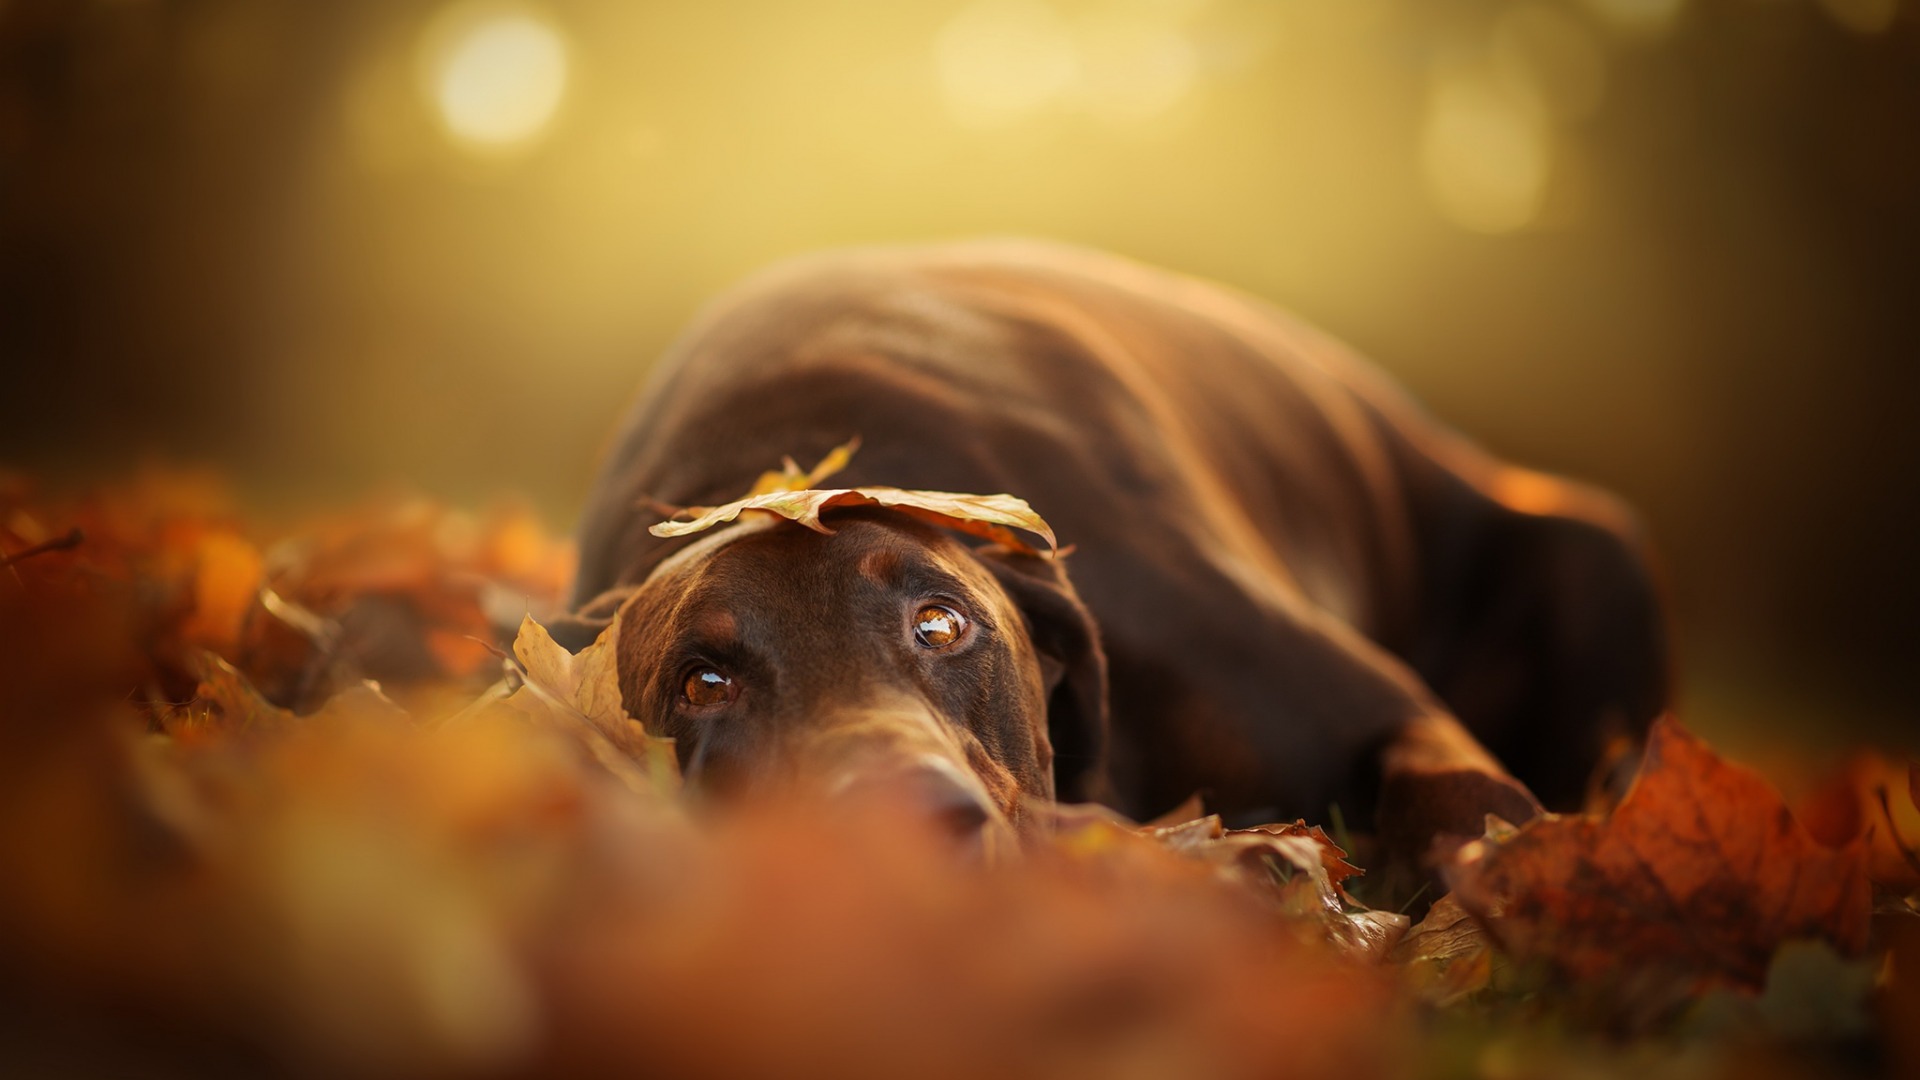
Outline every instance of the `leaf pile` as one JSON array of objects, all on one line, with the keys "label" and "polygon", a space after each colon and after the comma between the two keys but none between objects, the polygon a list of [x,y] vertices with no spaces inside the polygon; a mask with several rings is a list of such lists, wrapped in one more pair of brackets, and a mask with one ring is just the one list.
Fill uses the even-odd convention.
[{"label": "leaf pile", "polygon": [[[753,803],[711,819],[682,808],[672,745],[634,723],[619,699],[610,638],[570,655],[532,617],[561,593],[569,557],[524,514],[481,517],[391,499],[279,531],[249,527],[211,483],[149,476],[103,495],[54,503],[14,480],[0,488],[0,1073],[125,1075],[1186,1077],[1717,1074],[1763,1063],[1769,1076],[1920,1068],[1920,921],[1898,905],[1905,849],[1868,813],[1906,769],[1879,757],[1822,791],[1831,811],[1803,828],[1774,789],[1671,723],[1657,729],[1644,774],[1613,813],[1493,826],[1446,869],[1453,888],[1417,921],[1355,902],[1370,890],[1341,840],[1306,822],[1231,831],[1195,804],[1143,826],[1094,807],[1044,807],[1020,857],[985,869],[958,864],[905,816],[805,803]],[[760,495],[813,491],[820,477],[793,467],[769,476]],[[1870,879],[1882,889],[1879,921],[1868,923]]]},{"label": "leaf pile", "polygon": [[477,518],[421,498],[388,497],[285,527],[259,527],[243,522],[223,484],[205,473],[149,468],[119,484],[76,498],[44,498],[27,478],[0,472],[0,556],[15,587],[120,594],[141,651],[154,666],[146,690],[167,701],[185,701],[204,680],[206,652],[214,652],[277,705],[304,713],[368,678],[397,687],[478,689],[497,674],[491,643],[527,615],[556,613],[573,573],[573,554],[523,505],[504,502]]}]

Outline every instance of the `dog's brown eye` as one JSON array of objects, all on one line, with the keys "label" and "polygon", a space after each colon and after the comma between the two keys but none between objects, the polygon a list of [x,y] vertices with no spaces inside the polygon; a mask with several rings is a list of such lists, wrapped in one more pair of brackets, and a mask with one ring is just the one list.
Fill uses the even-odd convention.
[{"label": "dog's brown eye", "polygon": [[955,610],[944,605],[930,604],[920,608],[914,617],[914,632],[917,641],[924,647],[936,649],[950,645],[959,639],[966,626],[966,618]]},{"label": "dog's brown eye", "polygon": [[733,697],[733,679],[711,668],[698,668],[688,675],[683,687],[683,694],[687,702],[695,706],[722,705]]}]

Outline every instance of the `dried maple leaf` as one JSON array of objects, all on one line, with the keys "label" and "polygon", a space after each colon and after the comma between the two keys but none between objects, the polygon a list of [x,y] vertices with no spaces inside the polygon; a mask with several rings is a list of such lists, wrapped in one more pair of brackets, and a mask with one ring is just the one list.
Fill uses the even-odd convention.
[{"label": "dried maple leaf", "polygon": [[1051,528],[1025,501],[1007,494],[985,495],[878,487],[819,489],[819,482],[843,470],[860,444],[857,438],[830,451],[813,469],[803,472],[790,456],[782,460],[782,469],[763,472],[745,496],[722,506],[678,508],[649,503],[669,515],[669,519],[651,527],[650,533],[663,538],[694,534],[737,519],[742,513],[761,512],[784,517],[819,533],[830,534],[834,531],[821,520],[823,512],[837,507],[879,505],[937,525],[993,540],[1013,550],[1031,554],[1040,553],[1012,530],[1017,529],[1042,537],[1053,554],[1060,550]]},{"label": "dried maple leaf", "polygon": [[790,456],[782,459],[782,469],[763,472],[745,497],[752,497],[775,492],[800,490],[818,487],[820,481],[843,470],[859,447],[860,441],[857,437],[831,451],[810,470],[802,471]]},{"label": "dried maple leaf", "polygon": [[717,507],[691,507],[677,510],[670,520],[650,527],[654,536],[673,537],[700,532],[736,519],[744,512],[761,511],[784,517],[819,533],[830,534],[834,531],[820,520],[825,511],[839,507],[878,505],[944,527],[996,541],[1015,551],[1039,555],[1039,550],[1019,537],[1014,528],[1043,537],[1050,552],[1058,553],[1059,546],[1051,527],[1023,500],[1007,494],[988,495],[908,490],[886,487],[863,487],[851,489],[780,490],[751,496]]},{"label": "dried maple leaf", "polygon": [[1727,763],[1670,719],[1653,728],[1641,774],[1618,808],[1608,817],[1570,816],[1536,819],[1503,842],[1482,839],[1464,847],[1447,875],[1460,904],[1482,921],[1505,949],[1520,957],[1543,958],[1574,979],[1594,979],[1641,969],[1758,987],[1779,944],[1796,938],[1821,938],[1850,953],[1866,944],[1870,896],[1863,848],[1858,842],[1836,850],[1820,844],[1798,823],[1773,787],[1752,771]]},{"label": "dried maple leaf", "polygon": [[678,789],[679,775],[673,740],[649,735],[641,724],[626,713],[621,696],[616,661],[620,618],[618,614],[598,639],[577,654],[567,652],[535,619],[524,617],[513,649],[525,675],[522,685],[504,697],[500,702],[546,727],[569,734],[581,742],[596,761],[632,789],[644,793],[670,793]]}]

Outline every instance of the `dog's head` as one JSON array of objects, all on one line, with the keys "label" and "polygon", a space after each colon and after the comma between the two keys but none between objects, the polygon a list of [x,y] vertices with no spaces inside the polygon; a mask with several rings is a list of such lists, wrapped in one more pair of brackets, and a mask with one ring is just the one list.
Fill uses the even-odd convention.
[{"label": "dog's head", "polygon": [[570,627],[576,641],[592,633],[597,617],[622,612],[617,652],[625,707],[651,731],[676,738],[691,791],[717,797],[797,783],[833,793],[883,789],[969,845],[1019,821],[1023,797],[1085,799],[1098,773],[1105,732],[1105,668],[1093,622],[1066,579],[1060,560],[998,546],[970,547],[940,528],[895,511],[872,508],[832,512],[830,535],[787,524],[741,523],[703,537],[659,565],[641,585],[591,604]]}]

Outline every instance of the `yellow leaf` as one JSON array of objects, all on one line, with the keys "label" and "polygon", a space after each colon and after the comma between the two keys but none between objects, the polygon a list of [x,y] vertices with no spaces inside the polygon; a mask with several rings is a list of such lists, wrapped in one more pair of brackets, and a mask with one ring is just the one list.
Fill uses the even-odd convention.
[{"label": "yellow leaf", "polygon": [[816,487],[820,481],[843,470],[859,447],[860,441],[857,436],[830,452],[810,470],[803,473],[791,457],[783,457],[781,469],[763,472],[744,498],[749,498],[784,491],[796,491]]},{"label": "yellow leaf", "polygon": [[736,519],[742,512],[761,511],[779,515],[824,535],[834,532],[821,521],[823,511],[844,506],[879,505],[945,527],[989,539],[1017,551],[1038,555],[1040,551],[1011,531],[1016,528],[1043,538],[1050,552],[1058,553],[1058,544],[1052,529],[1025,501],[1007,494],[988,495],[908,490],[886,487],[867,487],[851,489],[812,489],[768,492],[716,507],[686,507],[649,530],[654,536],[669,537],[693,534]]},{"label": "yellow leaf", "polygon": [[624,710],[615,658],[620,619],[619,614],[597,640],[575,655],[556,643],[544,627],[530,617],[524,618],[512,649],[527,675],[525,683],[503,702],[541,725],[568,733],[580,741],[596,761],[636,791],[670,794],[677,790],[680,780],[673,739],[653,737]]}]

